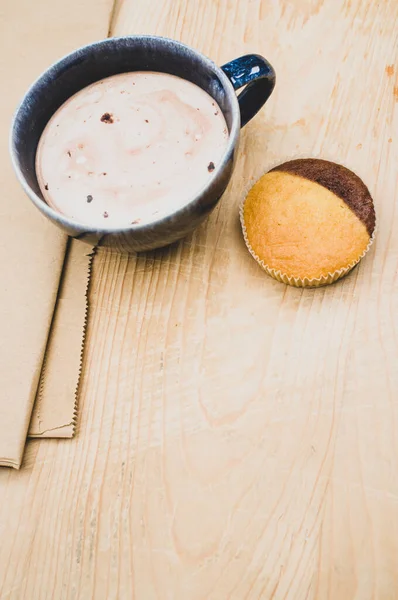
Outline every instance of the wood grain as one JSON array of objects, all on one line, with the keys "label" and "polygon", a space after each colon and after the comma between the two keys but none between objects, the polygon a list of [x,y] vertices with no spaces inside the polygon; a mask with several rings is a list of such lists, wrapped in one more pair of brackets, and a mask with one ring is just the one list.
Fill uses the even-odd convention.
[{"label": "wood grain", "polygon": [[[0,598],[236,600],[365,600],[398,598],[398,304],[397,281],[398,240],[397,181],[398,147],[398,5],[395,0],[311,0],[300,2],[284,0],[199,0],[195,2],[126,0],[116,4],[111,26],[112,34],[151,32],[183,40],[221,63],[248,52],[264,54],[277,69],[277,87],[265,109],[243,131],[236,173],[226,195],[207,223],[190,237],[168,249],[130,257],[103,250],[96,256],[90,296],[91,310],[81,392],[80,423],[76,440],[31,442],[22,472],[0,471]],[[292,157],[316,155],[342,162],[362,176],[374,195],[378,219],[378,237],[369,255],[347,278],[329,288],[314,290],[291,289],[265,276],[246,251],[238,225],[237,208],[248,186],[267,169]]]}]

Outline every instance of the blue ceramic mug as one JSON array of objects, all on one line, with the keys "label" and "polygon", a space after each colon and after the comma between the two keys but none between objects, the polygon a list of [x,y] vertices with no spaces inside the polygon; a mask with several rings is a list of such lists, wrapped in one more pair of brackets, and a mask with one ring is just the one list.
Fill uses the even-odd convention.
[{"label": "blue ceramic mug", "polygon": [[[133,251],[147,250],[167,245],[181,238],[197,227],[216,205],[229,183],[233,170],[238,146],[240,129],[257,113],[271,94],[275,84],[275,73],[272,67],[263,57],[256,55],[247,55],[231,61],[220,68],[199,52],[179,42],[165,38],[145,35],[111,38],[85,46],[68,55],[53,65],[30,87],[17,110],[12,124],[10,146],[11,158],[18,178],[29,198],[42,213],[69,235],[95,244],[111,246]],[[187,197],[185,205],[181,209],[173,210],[151,223],[133,224],[126,227],[89,227],[66,217],[49,206],[44,200],[39,187],[35,169],[35,156],[40,137],[48,121],[58,108],[75,93],[96,81],[116,74],[137,70],[145,70],[169,73],[188,80],[202,88],[216,100],[223,112],[229,131],[229,139],[224,155],[214,171],[211,181],[202,187],[194,197]],[[234,91],[246,86],[238,97]]]}]

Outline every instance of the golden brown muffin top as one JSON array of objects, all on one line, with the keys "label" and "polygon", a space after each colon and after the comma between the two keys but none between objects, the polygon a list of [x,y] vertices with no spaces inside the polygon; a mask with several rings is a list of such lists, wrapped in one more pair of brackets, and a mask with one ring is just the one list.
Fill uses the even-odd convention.
[{"label": "golden brown muffin top", "polygon": [[310,158],[292,160],[274,168],[270,172],[276,171],[294,174],[315,182],[323,186],[342,199],[364,224],[371,237],[375,228],[375,213],[373,201],[369,191],[365,184],[355,173],[343,166],[323,159],[317,159]]}]

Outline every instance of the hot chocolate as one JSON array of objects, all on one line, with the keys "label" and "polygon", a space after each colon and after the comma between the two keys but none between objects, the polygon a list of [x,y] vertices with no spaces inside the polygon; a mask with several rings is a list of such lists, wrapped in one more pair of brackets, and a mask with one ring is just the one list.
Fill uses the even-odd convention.
[{"label": "hot chocolate", "polygon": [[214,175],[228,143],[228,130],[222,111],[214,99],[198,86],[179,77],[157,72],[129,72],[103,79],[78,92],[59,108],[48,123],[40,139],[36,159],[36,168],[39,184],[46,202],[55,209],[74,220],[95,227],[111,226],[122,227],[158,219],[164,214],[183,206],[199,192]]}]

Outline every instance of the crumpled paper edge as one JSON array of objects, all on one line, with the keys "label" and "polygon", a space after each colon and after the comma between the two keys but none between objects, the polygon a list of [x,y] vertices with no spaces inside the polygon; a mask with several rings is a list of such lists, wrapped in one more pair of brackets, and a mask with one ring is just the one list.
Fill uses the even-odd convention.
[{"label": "crumpled paper edge", "polygon": [[[81,242],[77,242],[85,245],[88,250],[86,255],[88,259],[86,279],[85,298],[85,308],[84,319],[82,325],[80,348],[80,357],[78,369],[76,376],[76,382],[73,407],[70,421],[66,423],[61,423],[57,426],[41,430],[41,424],[43,420],[41,413],[42,409],[43,397],[46,379],[51,368],[48,362],[48,351],[54,331],[53,326],[59,301],[59,298],[57,298],[47,343],[34,407],[28,435],[29,438],[73,438],[76,432],[77,421],[78,419],[79,397],[81,379],[87,330],[89,311],[89,292],[95,254],[96,254],[96,247],[91,247]],[[60,291],[69,254],[67,250],[62,273],[60,280],[59,289]]]}]

